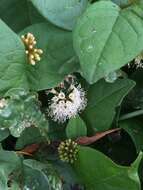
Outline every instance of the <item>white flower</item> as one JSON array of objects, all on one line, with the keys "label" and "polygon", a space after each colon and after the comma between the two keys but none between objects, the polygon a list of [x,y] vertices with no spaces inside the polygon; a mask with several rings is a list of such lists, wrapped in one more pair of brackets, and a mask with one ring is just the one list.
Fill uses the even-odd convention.
[{"label": "white flower", "polygon": [[23,190],[31,190],[29,187],[25,186],[24,185]]},{"label": "white flower", "polygon": [[135,58],[135,62],[136,68],[143,68],[143,56],[141,55],[140,55]]},{"label": "white flower", "polygon": [[6,99],[2,98],[1,100],[0,98],[0,109],[3,109],[6,105],[7,107],[7,103]]},{"label": "white flower", "polygon": [[68,90],[70,92],[68,93],[61,91],[59,93],[56,91],[52,90],[51,92],[55,92],[53,97],[50,102],[48,113],[49,116],[55,121],[60,122],[58,123],[63,123],[68,119],[75,116],[80,112],[85,109],[85,108],[87,104],[87,99],[86,99],[84,90],[83,90],[79,84],[77,87],[73,84],[71,84]]},{"label": "white flower", "polygon": [[128,63],[128,68],[132,68],[132,66],[135,66],[136,69],[141,68],[143,68],[143,53],[140,54],[135,58],[133,64],[132,62]]}]

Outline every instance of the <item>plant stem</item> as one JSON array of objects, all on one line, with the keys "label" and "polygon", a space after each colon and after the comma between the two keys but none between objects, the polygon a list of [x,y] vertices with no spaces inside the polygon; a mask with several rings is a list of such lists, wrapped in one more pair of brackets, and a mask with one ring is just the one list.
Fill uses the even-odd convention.
[{"label": "plant stem", "polygon": [[138,116],[143,114],[143,110],[138,110],[133,112],[132,112],[124,115],[119,118],[119,121],[124,120]]}]

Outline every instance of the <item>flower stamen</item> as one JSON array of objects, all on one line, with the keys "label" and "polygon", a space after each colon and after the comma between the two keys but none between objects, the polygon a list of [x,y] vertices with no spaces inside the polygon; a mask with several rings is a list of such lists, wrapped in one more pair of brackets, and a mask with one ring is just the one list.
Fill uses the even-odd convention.
[{"label": "flower stamen", "polygon": [[[81,85],[76,83],[77,82],[71,83],[69,81],[69,86],[65,85],[63,87],[64,82],[62,82],[62,87],[64,88],[60,88],[60,85],[56,88],[49,91],[48,94],[51,93],[52,97],[53,96],[49,102],[48,112],[48,116],[50,116],[54,121],[59,123],[63,123],[67,120],[71,118],[76,116],[79,113],[84,110],[87,104],[87,100],[85,95],[85,91],[81,88]],[[66,78],[66,83],[67,81],[67,76]],[[70,77],[71,79],[71,74]]]}]

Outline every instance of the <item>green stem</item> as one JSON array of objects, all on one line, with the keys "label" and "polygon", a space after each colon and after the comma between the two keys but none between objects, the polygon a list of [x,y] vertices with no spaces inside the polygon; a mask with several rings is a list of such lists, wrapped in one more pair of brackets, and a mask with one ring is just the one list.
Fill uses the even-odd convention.
[{"label": "green stem", "polygon": [[132,112],[124,115],[120,117],[119,121],[124,120],[138,116],[143,114],[143,110],[138,110],[133,112]]}]

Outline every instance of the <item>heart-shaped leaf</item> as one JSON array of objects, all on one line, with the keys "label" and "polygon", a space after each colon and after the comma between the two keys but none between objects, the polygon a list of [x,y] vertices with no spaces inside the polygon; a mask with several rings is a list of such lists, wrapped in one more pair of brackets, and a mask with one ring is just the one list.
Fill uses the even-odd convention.
[{"label": "heart-shaped leaf", "polygon": [[140,154],[136,161],[130,166],[132,167],[126,167],[120,166],[114,163],[107,157],[98,151],[95,150],[87,147],[80,147],[79,149],[78,158],[74,165],[75,170],[77,173],[79,177],[85,185],[86,186],[86,190],[96,190],[94,189],[101,190],[118,190],[125,189],[140,190],[140,183],[138,175],[138,167],[142,158],[142,154]]},{"label": "heart-shaped leaf", "polygon": [[74,46],[77,53],[79,57],[82,71],[84,76],[90,83],[94,83],[111,72],[122,67],[130,61],[142,51],[143,47],[143,18],[142,14],[143,8],[143,0],[139,3],[122,10],[115,4],[109,1],[99,1],[89,6],[85,12],[81,17],[77,23],[74,33]]},{"label": "heart-shaped leaf", "polygon": [[83,114],[83,118],[86,122],[88,127],[90,127],[94,129],[94,130],[101,131],[109,129],[110,126],[114,118],[116,111],[115,113],[115,108],[120,104],[125,96],[129,91],[129,90],[133,88],[135,84],[134,82],[128,79],[118,79],[116,82],[112,83],[107,83],[103,80],[98,81],[98,82],[90,87],[88,91],[88,104]]}]

